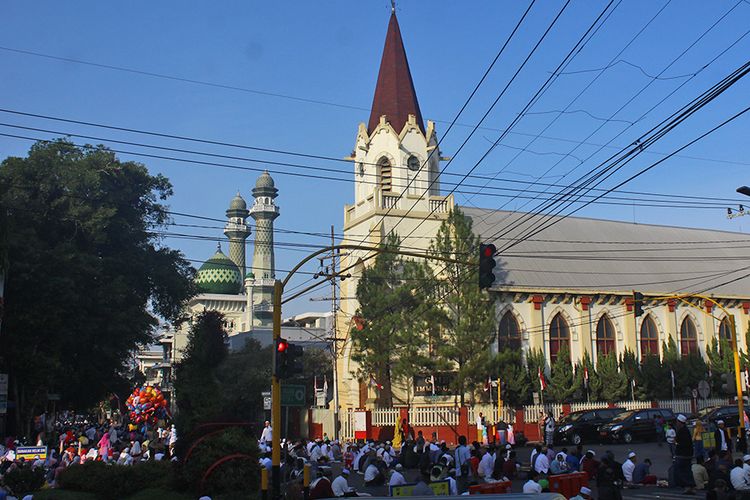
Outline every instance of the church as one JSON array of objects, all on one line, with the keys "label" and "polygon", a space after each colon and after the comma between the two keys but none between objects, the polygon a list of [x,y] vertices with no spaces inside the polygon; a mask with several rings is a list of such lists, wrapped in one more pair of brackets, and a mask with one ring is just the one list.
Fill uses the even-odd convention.
[{"label": "church", "polygon": [[[550,227],[531,239],[521,238],[528,225],[540,222],[526,213],[457,206],[453,196],[440,194],[440,162],[446,160],[439,148],[436,124],[422,116],[396,14],[391,12],[369,119],[358,126],[351,156],[354,180],[354,203],[344,206],[343,244],[377,246],[392,232],[408,239],[409,250],[425,249],[450,211],[458,208],[473,221],[473,229],[483,243],[493,243],[501,251],[489,295],[495,306],[497,335],[495,350],[507,345],[524,351],[539,349],[545,354],[548,370],[563,345],[569,350],[573,363],[587,354],[596,364],[597,356],[631,350],[638,357],[660,354],[662,343],[672,338],[683,356],[694,352],[705,356],[712,339],[730,337],[729,312],[736,319],[738,348],[746,350],[744,333],[750,319],[750,280],[743,271],[748,239],[740,233],[631,223],[578,217],[543,219]],[[343,301],[337,317],[337,339],[344,339],[337,362],[340,411],[373,406],[376,388],[358,379],[356,362],[352,360],[350,337],[358,306],[356,300]],[[357,249],[342,256],[341,269],[351,268],[353,278],[341,282],[342,297],[356,297],[357,279],[371,254]],[[416,405],[453,404],[453,396],[414,399]],[[634,316],[633,290],[644,294],[643,315]],[[688,303],[667,296],[686,292],[702,293],[711,298],[689,298]]]}]

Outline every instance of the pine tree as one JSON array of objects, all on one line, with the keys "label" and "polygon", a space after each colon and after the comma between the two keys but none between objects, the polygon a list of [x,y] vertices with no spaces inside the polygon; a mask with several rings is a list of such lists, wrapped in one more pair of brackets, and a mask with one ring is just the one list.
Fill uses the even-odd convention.
[{"label": "pine tree", "polygon": [[522,351],[513,349],[507,348],[499,352],[495,358],[494,362],[496,370],[493,373],[500,379],[505,389],[501,394],[504,404],[508,406],[515,407],[525,404],[528,404],[531,400],[531,393],[533,392],[532,383],[527,369],[524,365]]},{"label": "pine tree", "polygon": [[[535,392],[541,394],[541,386],[539,376],[540,371],[546,377],[545,373],[546,357],[541,349],[530,349],[526,357],[526,366],[532,394]],[[542,395],[545,399],[549,397],[547,394]],[[549,385],[545,392],[549,393]]]},{"label": "pine tree", "polygon": [[550,395],[555,402],[562,403],[570,402],[575,391],[573,368],[571,363],[569,350],[567,346],[563,346],[558,353],[557,357],[551,368],[551,374]]},{"label": "pine tree", "polygon": [[[454,374],[452,388],[463,406],[466,393],[474,393],[484,385],[492,367],[490,349],[495,337],[494,303],[478,288],[477,265],[461,263],[440,264],[431,290],[434,302],[443,305],[433,319],[440,327],[441,337],[436,346],[436,356],[453,364]],[[472,231],[472,221],[456,207],[442,223],[428,251],[429,255],[466,261],[467,256],[477,256],[479,240]]]},{"label": "pine tree", "polygon": [[618,361],[616,353],[610,353],[605,355],[599,355],[597,362],[597,374],[601,383],[597,398],[600,401],[606,401],[610,402],[624,400],[628,394],[628,382],[624,372],[621,372],[618,366]]},{"label": "pine tree", "polygon": [[[636,400],[647,400],[646,388],[643,384],[643,376],[641,371],[641,367],[634,352],[627,347],[620,360],[620,369],[624,374],[628,382],[628,389],[632,398]],[[632,380],[635,384],[630,384]]]}]

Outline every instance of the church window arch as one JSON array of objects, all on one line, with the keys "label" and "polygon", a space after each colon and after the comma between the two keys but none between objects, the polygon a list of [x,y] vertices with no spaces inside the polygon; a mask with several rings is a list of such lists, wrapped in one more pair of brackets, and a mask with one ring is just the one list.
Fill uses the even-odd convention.
[{"label": "church window arch", "polygon": [[501,351],[505,349],[520,350],[522,346],[521,332],[517,321],[514,314],[509,309],[503,316],[500,321],[498,328],[498,351]]},{"label": "church window arch", "polygon": [[559,351],[564,347],[570,349],[569,341],[570,337],[570,332],[568,324],[561,313],[557,313],[553,318],[550,324],[549,331],[549,343],[550,363],[552,364],[556,361]]},{"label": "church window arch", "polygon": [[686,317],[683,321],[680,328],[680,352],[682,356],[687,356],[692,353],[698,354],[697,331],[695,325],[690,317]]},{"label": "church window arch", "polygon": [[390,161],[387,157],[383,157],[377,163],[378,167],[379,183],[380,187],[383,192],[392,192],[392,165]]},{"label": "church window arch", "polygon": [[615,328],[607,314],[602,315],[597,324],[596,331],[596,339],[597,355],[605,355],[616,352],[615,339]]},{"label": "church window arch", "polygon": [[719,341],[724,340],[731,341],[731,326],[728,318],[724,317],[721,321],[719,325]]},{"label": "church window arch", "polygon": [[640,334],[641,339],[640,344],[642,358],[651,355],[659,356],[658,330],[655,322],[649,313],[644,319],[641,325]]}]

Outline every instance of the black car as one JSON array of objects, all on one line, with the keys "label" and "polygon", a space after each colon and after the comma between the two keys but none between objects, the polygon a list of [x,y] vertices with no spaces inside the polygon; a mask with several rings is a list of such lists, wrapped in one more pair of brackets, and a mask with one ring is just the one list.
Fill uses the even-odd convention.
[{"label": "black car", "polygon": [[[688,421],[688,426],[693,427],[698,419],[701,421],[705,431],[712,431],[716,429],[716,421],[723,420],[727,428],[734,428],[739,425],[738,412],[738,407],[735,405],[727,405],[725,406],[716,406],[704,408],[698,411],[697,415]],[[746,409],[745,413],[750,415]]]},{"label": "black car", "polygon": [[600,438],[607,441],[620,441],[629,443],[636,439],[649,440],[653,441],[657,438],[656,423],[657,416],[661,416],[666,424],[673,424],[676,419],[672,410],[664,408],[650,408],[652,409],[632,410],[620,414],[610,422],[600,427]]},{"label": "black car", "polygon": [[626,411],[624,408],[604,408],[602,409],[583,410],[573,412],[561,418],[555,430],[555,443],[571,443],[577,445],[586,442],[599,441],[599,430],[600,426],[609,422],[618,415]]}]

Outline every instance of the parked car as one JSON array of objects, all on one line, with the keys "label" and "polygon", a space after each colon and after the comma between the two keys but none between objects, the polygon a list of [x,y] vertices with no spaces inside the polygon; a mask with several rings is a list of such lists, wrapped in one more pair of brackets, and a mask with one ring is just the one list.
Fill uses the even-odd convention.
[{"label": "parked car", "polygon": [[654,441],[657,437],[655,421],[657,415],[661,415],[666,423],[674,424],[676,417],[671,409],[663,408],[650,408],[652,409],[633,410],[621,413],[610,422],[600,427],[600,438],[607,441],[620,441],[629,443],[637,439]]},{"label": "parked car", "polygon": [[555,443],[571,443],[577,445],[586,442],[599,441],[599,427],[609,422],[620,414],[626,411],[624,408],[604,408],[602,409],[582,410],[573,412],[561,418],[555,430]]},{"label": "parked car", "polygon": [[[716,429],[716,421],[723,420],[727,428],[734,428],[739,425],[738,414],[738,407],[735,405],[727,405],[725,406],[715,406],[703,408],[693,417],[688,420],[688,425],[692,428],[697,420],[701,421],[706,431],[712,431]],[[750,416],[747,407],[744,412]]]}]

